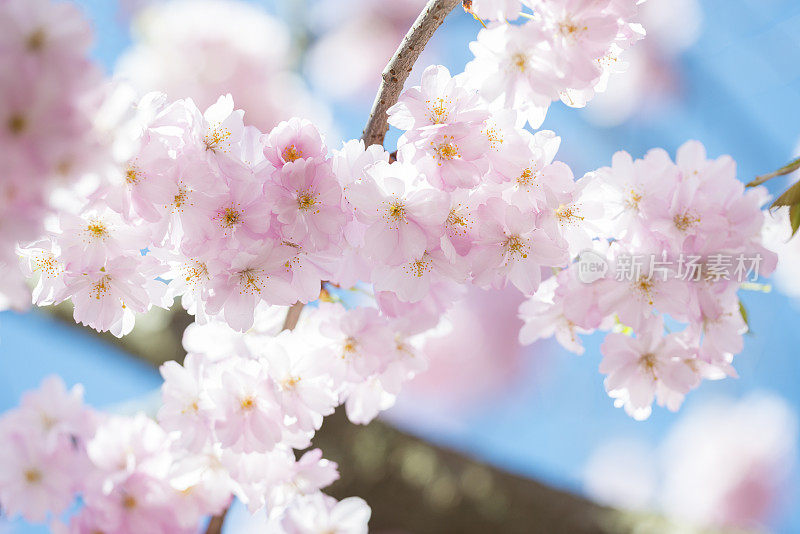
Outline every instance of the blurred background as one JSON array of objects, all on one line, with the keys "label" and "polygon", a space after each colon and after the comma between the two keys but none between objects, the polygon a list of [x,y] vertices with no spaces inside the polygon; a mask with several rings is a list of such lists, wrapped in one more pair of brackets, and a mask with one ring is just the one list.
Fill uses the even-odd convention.
[{"label": "blurred background", "polygon": [[[518,293],[473,291],[466,306],[451,312],[452,333],[427,343],[432,366],[406,389],[384,422],[358,429],[334,419],[323,449],[339,463],[343,478],[336,491],[362,496],[374,507],[374,523],[388,532],[463,531],[452,518],[477,511],[518,532],[535,508],[517,493],[541,491],[524,481],[529,478],[609,506],[627,510],[644,523],[653,514],[694,525],[786,533],[800,532],[798,425],[800,406],[800,266],[800,245],[778,232],[774,238],[784,264],[770,289],[741,292],[751,326],[744,351],[733,360],[741,378],[707,383],[690,394],[678,414],[657,408],[646,422],[633,421],[606,396],[598,369],[600,335],[587,338],[585,355],[575,356],[548,342],[521,349],[516,342]],[[290,115],[311,118],[326,131],[329,148],[360,135],[385,64],[425,0],[79,0],[95,27],[94,56],[110,75],[129,81],[140,91],[165,90],[171,98],[193,97],[202,109],[229,91],[248,122],[266,131]],[[616,149],[639,157],[654,146],[672,152],[687,139],[702,140],[712,157],[728,153],[737,161],[741,181],[781,167],[794,156],[800,135],[800,3],[795,0],[648,0],[642,11],[648,38],[630,51],[628,71],[611,79],[609,90],[580,111],[553,104],[544,125],[563,138],[559,155],[578,175],[609,163]],[[83,382],[90,405],[124,412],[158,400],[159,363],[183,357],[179,337],[188,320],[183,314],[155,311],[139,322],[134,332],[120,344],[69,323],[69,309],[0,314],[0,410],[16,405],[22,392],[38,385],[47,374],[57,373],[69,384]],[[430,63],[440,63],[459,73],[471,56],[467,46],[481,26],[457,8],[424,53],[409,83]],[[48,532],[0,517],[0,533]],[[258,532],[258,525],[245,526],[246,514],[235,512],[226,532]],[[412,491],[421,504],[413,513],[396,509],[404,491]],[[778,178],[768,184],[773,195],[787,186]],[[403,514],[430,520],[419,529]],[[666,532],[658,521],[643,531]],[[390,147],[398,134],[391,131],[385,146]],[[437,518],[450,527],[430,527]]]}]

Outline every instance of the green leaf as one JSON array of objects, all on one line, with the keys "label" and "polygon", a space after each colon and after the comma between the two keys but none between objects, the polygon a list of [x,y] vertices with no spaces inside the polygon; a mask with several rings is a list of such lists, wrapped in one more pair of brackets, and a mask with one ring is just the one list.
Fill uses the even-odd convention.
[{"label": "green leaf", "polygon": [[774,172],[762,175],[757,177],[746,185],[746,187],[754,187],[760,185],[769,180],[775,177],[788,174],[800,168],[800,157]]},{"label": "green leaf", "polygon": [[739,310],[743,320],[744,320],[747,330],[748,333],[752,333],[750,326],[749,320],[748,313],[744,305],[740,299],[739,304]]},{"label": "green leaf", "polygon": [[791,226],[792,231],[791,235],[794,236],[800,226],[800,204],[794,204],[790,207],[789,214],[789,218]]},{"label": "green leaf", "polygon": [[791,206],[800,203],[800,182],[798,182],[793,185],[772,203],[771,208],[782,206]]}]

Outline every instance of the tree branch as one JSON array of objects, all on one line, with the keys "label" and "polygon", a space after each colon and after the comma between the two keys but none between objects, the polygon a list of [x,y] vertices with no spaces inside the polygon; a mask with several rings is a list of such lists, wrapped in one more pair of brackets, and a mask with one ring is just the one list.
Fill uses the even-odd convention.
[{"label": "tree branch", "polygon": [[206,532],[208,534],[220,534],[229,508],[229,505],[218,515],[211,517]]},{"label": "tree branch", "polygon": [[300,302],[297,302],[289,308],[282,329],[285,330],[293,330],[296,326],[298,322],[299,318],[304,306],[304,304]]},{"label": "tree branch", "polygon": [[366,145],[378,144],[382,145],[388,128],[387,111],[391,106],[395,104],[412,69],[414,64],[432,36],[447,16],[462,0],[430,0],[427,4],[405,37],[382,73],[382,80],[367,123],[362,136]]}]

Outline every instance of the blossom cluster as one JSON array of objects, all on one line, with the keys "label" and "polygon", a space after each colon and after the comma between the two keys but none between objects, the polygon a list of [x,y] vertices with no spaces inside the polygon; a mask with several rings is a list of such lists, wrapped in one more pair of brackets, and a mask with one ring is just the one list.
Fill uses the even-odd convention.
[{"label": "blossom cluster", "polygon": [[[601,239],[585,255],[607,258],[613,272],[625,272],[633,276],[584,278],[580,260],[546,281],[541,290],[519,309],[526,324],[519,337],[524,344],[554,334],[561,344],[576,353],[584,351],[577,335],[599,330],[614,330],[603,342],[600,371],[606,375],[606,390],[635,418],[647,418],[654,399],[675,411],[686,393],[704,380],[736,375],[731,363],[734,354],[741,351],[746,327],[737,293],[745,279],[718,275],[716,262],[719,257],[758,257],[761,274],[769,274],[775,269],[776,255],[763,247],[762,238],[764,192],[758,189],[744,190],[744,185],[736,179],[735,163],[728,156],[709,161],[702,145],[691,141],[679,148],[675,163],[664,150],[653,150],[637,161],[624,151],[614,155],[611,166],[591,173],[607,211],[602,220],[595,220]],[[679,262],[663,261],[659,273],[642,269],[632,271],[619,264],[639,255],[672,258],[685,257],[700,258],[696,265],[701,276],[678,277]],[[674,331],[679,324],[687,325],[681,332]]]},{"label": "blossom cluster", "polygon": [[[598,92],[603,92],[612,73],[624,70],[621,54],[646,34],[638,19],[638,0],[473,0],[465,3],[474,16],[491,21],[470,46],[475,58],[465,68],[472,85],[480,89],[486,98],[504,107],[518,109],[533,128],[541,126],[551,102],[560,100],[571,107],[583,107]],[[515,20],[524,19],[522,23],[509,24],[506,20]],[[533,10],[533,14],[523,11],[523,6]]]},{"label": "blossom cluster", "polygon": [[415,328],[434,326],[440,313],[459,295],[459,286],[469,280],[482,287],[503,287],[508,282],[530,295],[541,281],[541,268],[565,266],[573,252],[592,239],[584,220],[599,205],[584,199],[587,181],[575,181],[567,165],[552,161],[560,141],[551,131],[533,134],[519,127],[512,111],[491,112],[484,101],[441,66],[427,68],[421,86],[409,89],[390,112],[390,122],[406,130],[399,142],[397,160],[390,163],[388,152],[353,141],[331,154],[314,124],[297,119],[282,123],[266,135],[246,125],[228,95],[201,114],[190,99],[167,103],[163,97],[149,94],[138,106],[138,120],[142,121],[140,147],[119,178],[101,187],[79,215],[62,214],[59,229],[43,241],[22,249],[28,271],[41,273],[35,295],[38,305],[73,299],[76,320],[120,336],[131,330],[135,314],[180,296],[185,307],[202,322],[211,317],[223,317],[231,327],[242,332],[251,327],[257,304],[282,305],[317,300],[323,280],[348,288],[359,282],[372,283],[380,309],[390,317],[407,316]]},{"label": "blossom cluster", "polygon": [[[127,111],[117,133],[127,137],[122,166],[100,174],[98,187],[77,210],[62,210],[46,234],[24,233],[17,249],[24,273],[37,280],[32,299],[41,306],[72,300],[75,321],[121,336],[131,332],[138,314],[179,301],[196,321],[185,333],[186,361],[163,364],[162,406],[155,421],[144,417],[104,416],[81,405],[79,392],[50,381],[0,424],[14,447],[5,458],[15,478],[0,481],[0,501],[7,510],[35,520],[62,513],[79,494],[84,505],[64,532],[194,532],[202,517],[222,511],[234,495],[253,511],[264,510],[276,532],[365,531],[370,509],[357,498],[337,503],[319,492],[338,477],[336,466],[315,449],[296,459],[296,451],[307,448],[326,417],[342,404],[351,422],[366,424],[391,405],[404,384],[427,366],[423,349],[470,284],[483,289],[515,288],[529,298],[521,307],[523,343],[554,334],[568,349],[582,350],[575,334],[608,329],[601,367],[610,394],[635,417],[647,417],[653,398],[673,409],[700,379],[732,375],[731,356],[742,348],[737,281],[658,279],[641,272],[629,280],[582,280],[576,267],[587,252],[607,258],[613,267],[634,255],[661,254],[709,258],[715,255],[760,255],[762,273],[772,270],[772,255],[761,247],[761,193],[744,191],[729,157],[709,162],[700,143],[685,144],[674,163],[659,149],[636,161],[623,152],[614,156],[613,165],[576,179],[569,167],[555,158],[561,139],[550,131],[531,132],[524,125],[539,126],[551,101],[580,105],[602,86],[622,51],[644,34],[636,22],[636,0],[525,0],[534,14],[523,14],[521,1],[474,0],[470,9],[491,21],[472,46],[476,59],[454,77],[444,66],[429,66],[388,112],[388,122],[401,132],[395,153],[354,140],[332,150],[315,123],[295,117],[264,131],[247,123],[228,94],[203,110],[193,101],[149,92]],[[665,317],[688,326],[681,332],[665,334]],[[24,437],[44,423],[45,440]],[[305,303],[295,329],[291,319]],[[521,25],[502,22],[524,15]]]},{"label": "blossom cluster", "polygon": [[23,279],[16,266],[15,242],[35,239],[43,232],[45,216],[52,211],[51,194],[58,186],[72,183],[85,172],[97,166],[103,159],[92,123],[92,108],[99,92],[100,74],[87,57],[91,39],[88,24],[76,6],[65,2],[54,3],[49,0],[7,1],[0,2],[0,160],[2,164],[2,179],[0,183],[0,268],[4,274],[0,299],[0,308],[25,306],[28,299]]},{"label": "blossom cluster", "polygon": [[[144,415],[114,416],[95,411],[83,404],[80,386],[68,390],[60,379],[51,376],[43,382],[39,390],[26,393],[19,407],[5,413],[0,420],[0,434],[7,445],[0,456],[0,497],[6,514],[40,522],[50,518],[52,531],[61,534],[86,534],[95,532],[136,533],[194,533],[205,516],[221,512],[230,502],[233,492],[253,509],[264,507],[265,498],[270,501],[272,533],[339,531],[351,533],[365,532],[370,513],[362,499],[348,498],[338,503],[317,490],[339,478],[336,464],[323,459],[320,450],[312,449],[297,460],[290,449],[274,448],[268,453],[237,454],[212,446],[191,450],[179,445],[183,437]],[[179,366],[173,362],[162,371],[173,382],[188,381],[174,369]],[[76,513],[67,513],[78,497],[84,503]],[[187,368],[193,369],[192,359],[187,359]]]}]

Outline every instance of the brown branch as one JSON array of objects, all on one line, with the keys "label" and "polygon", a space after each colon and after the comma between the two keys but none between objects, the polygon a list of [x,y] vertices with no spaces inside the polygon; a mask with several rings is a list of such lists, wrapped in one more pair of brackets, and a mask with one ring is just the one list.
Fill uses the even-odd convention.
[{"label": "brown branch", "polygon": [[285,330],[293,330],[296,326],[298,322],[299,318],[304,306],[304,304],[300,302],[297,302],[288,309],[285,320],[282,329]]},{"label": "brown branch", "polygon": [[688,534],[718,534],[735,532],[700,528],[675,522],[656,513],[623,511],[595,503],[586,498],[498,468],[459,452],[420,439],[378,420],[364,426],[350,424],[343,409],[339,408],[333,415],[326,417],[325,423],[313,439],[314,446],[325,450],[325,457],[343,466],[340,479],[325,491],[338,499],[356,495],[366,498],[372,510],[370,532],[378,534],[500,533],[507,534],[630,534],[680,532]]},{"label": "brown branch", "polygon": [[377,94],[366,126],[363,132],[362,138],[366,145],[378,144],[382,145],[388,128],[387,115],[387,110],[396,103],[406,81],[416,61],[432,36],[450,12],[459,4],[462,0],[429,0],[382,73],[381,84]]},{"label": "brown branch", "polygon": [[229,505],[218,515],[213,516],[210,520],[205,534],[220,534],[229,508]]}]

